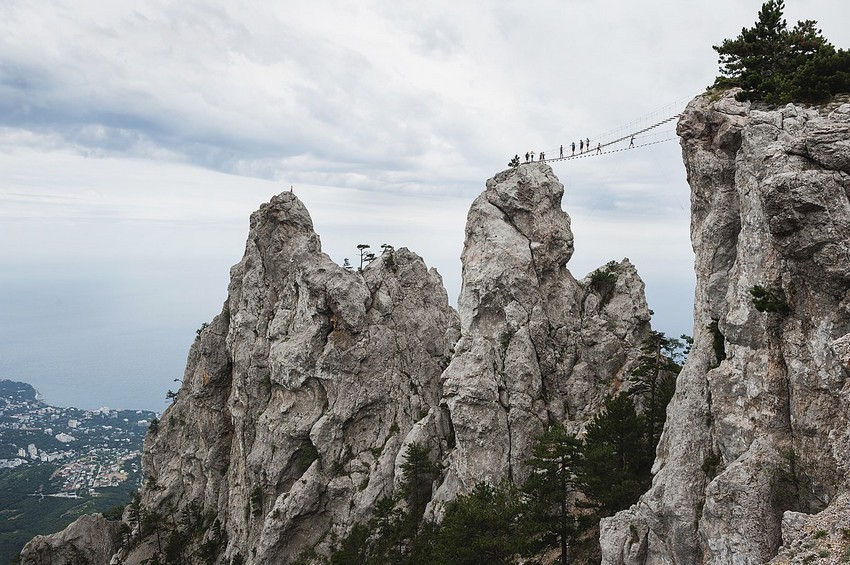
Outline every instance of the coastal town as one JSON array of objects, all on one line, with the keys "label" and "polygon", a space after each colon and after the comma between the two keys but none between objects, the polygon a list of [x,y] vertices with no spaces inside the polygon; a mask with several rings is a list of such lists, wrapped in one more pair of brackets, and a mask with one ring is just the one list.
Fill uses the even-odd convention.
[{"label": "coastal town", "polygon": [[142,444],[148,428],[157,415],[153,412],[141,410],[116,410],[105,407],[93,410],[50,406],[43,402],[34,388],[28,384],[0,379],[0,469],[21,469],[46,464],[53,468],[49,485],[39,485],[37,495],[74,498],[89,495],[96,496],[99,489],[118,486],[128,481],[138,484],[141,480],[140,463]]}]

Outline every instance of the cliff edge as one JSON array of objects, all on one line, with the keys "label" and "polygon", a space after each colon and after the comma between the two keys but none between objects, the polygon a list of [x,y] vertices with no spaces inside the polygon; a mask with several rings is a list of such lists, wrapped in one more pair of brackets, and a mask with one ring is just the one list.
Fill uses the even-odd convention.
[{"label": "cliff edge", "polygon": [[716,99],[702,95],[689,104],[677,125],[692,194],[691,232],[696,273],[694,346],[679,379],[655,462],[653,486],[634,507],[602,522],[601,540],[605,564],[749,564],[829,561],[848,550],[848,455],[850,451],[850,372],[850,103],[815,109],[790,105],[770,110],[734,100],[734,91]]}]

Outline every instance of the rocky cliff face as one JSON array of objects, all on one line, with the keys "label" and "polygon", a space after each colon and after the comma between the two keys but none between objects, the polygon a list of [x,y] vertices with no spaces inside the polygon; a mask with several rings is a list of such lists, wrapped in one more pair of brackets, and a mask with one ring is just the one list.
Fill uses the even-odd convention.
[{"label": "rocky cliff face", "polygon": [[[458,314],[449,306],[439,275],[406,248],[384,253],[360,272],[347,272],[323,254],[306,210],[292,193],[280,194],[253,215],[244,259],[232,269],[228,297],[221,314],[201,330],[191,349],[183,386],[145,445],[141,509],[166,529],[182,528],[184,544],[195,544],[198,562],[230,562],[240,556],[250,564],[289,563],[301,555],[326,555],[353,524],[370,518],[377,501],[398,491],[404,454],[412,443],[423,446],[444,471],[433,485],[433,498],[426,512],[439,519],[446,501],[470,490],[478,481],[522,480],[533,437],[556,422],[578,429],[597,411],[606,393],[619,389],[648,330],[650,314],[636,270],[627,260],[610,263],[578,282],[565,267],[574,249],[569,217],[561,209],[562,187],[548,165],[533,162],[497,175],[470,208],[463,259],[463,283]],[[123,546],[112,561],[138,564],[163,548],[149,525],[144,541]],[[136,529],[132,508],[124,519]]]},{"label": "rocky cliff face", "polygon": [[737,102],[730,93],[717,100],[700,96],[689,105],[678,124],[692,196],[692,241],[696,256],[695,343],[679,380],[657,456],[652,489],[632,508],[602,522],[601,535],[605,564],[748,564],[826,561],[838,558],[847,547],[848,485],[850,327],[850,105],[815,110],[791,105],[770,111]]},{"label": "rocky cliff face", "polygon": [[569,216],[561,208],[563,187],[546,164],[530,164],[506,171],[487,181],[487,189],[474,201],[469,212],[463,256],[463,285],[459,300],[462,335],[450,364],[443,374],[443,395],[451,418],[458,446],[446,456],[447,474],[434,499],[436,505],[469,491],[477,481],[525,480],[525,464],[534,437],[552,424],[563,423],[577,431],[598,410],[606,394],[619,388],[649,327],[650,315],[636,269],[627,261],[607,265],[583,281],[577,281],[565,267],[574,250]]},{"label": "rocky cliff face", "polygon": [[72,565],[82,563],[108,563],[120,541],[120,523],[106,520],[101,514],[83,515],[61,532],[46,536],[37,536],[27,543],[22,552],[21,565],[40,565],[45,562],[54,565]]},{"label": "rocky cliff face", "polygon": [[440,374],[447,364],[457,335],[457,315],[449,305],[439,275],[406,248],[383,254],[360,273],[344,270],[323,254],[306,210],[294,195],[284,192],[253,215],[244,259],[232,269],[228,299],[221,314],[201,332],[191,350],[184,383],[172,407],[164,414],[157,433],[148,437],[143,464],[149,483],[143,491],[142,505],[155,508],[182,507],[191,500],[215,512],[228,536],[227,553],[231,558],[239,552],[253,563],[281,563],[281,554],[293,558],[304,550],[328,551],[331,532],[343,533],[345,526],[365,518],[378,499],[391,493],[403,439],[418,420],[440,401]]}]

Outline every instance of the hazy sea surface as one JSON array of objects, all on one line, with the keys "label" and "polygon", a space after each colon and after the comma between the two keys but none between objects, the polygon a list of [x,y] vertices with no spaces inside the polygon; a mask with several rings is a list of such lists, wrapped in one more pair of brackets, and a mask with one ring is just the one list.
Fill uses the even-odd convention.
[{"label": "hazy sea surface", "polygon": [[105,407],[162,411],[167,406],[165,396],[168,389],[177,390],[183,375],[188,352],[198,327],[219,312],[226,293],[227,271],[218,265],[135,265],[116,269],[114,264],[102,272],[86,268],[40,270],[31,267],[4,269],[0,276],[0,377],[32,384],[50,405],[89,408]]}]

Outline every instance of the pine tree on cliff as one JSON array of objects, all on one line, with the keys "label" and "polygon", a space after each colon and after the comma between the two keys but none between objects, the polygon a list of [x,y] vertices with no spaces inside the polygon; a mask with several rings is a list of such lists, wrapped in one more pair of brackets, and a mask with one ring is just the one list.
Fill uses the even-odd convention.
[{"label": "pine tree on cliff", "polygon": [[814,20],[799,21],[790,31],[783,16],[784,0],[769,0],[763,4],[754,27],[742,29],[741,34],[734,39],[725,39],[720,45],[712,47],[719,54],[720,74],[713,86],[717,88],[741,87],[743,91],[737,97],[742,100],[761,101],[773,104],[783,104],[789,102],[824,102],[834,94],[850,92],[850,52],[835,48],[823,37]]},{"label": "pine tree on cliff", "polygon": [[523,488],[526,493],[530,516],[534,516],[535,529],[542,534],[540,540],[545,546],[559,545],[561,553],[560,564],[565,565],[569,562],[570,544],[579,531],[574,510],[576,493],[575,474],[577,468],[581,463],[582,443],[561,426],[554,426],[536,438],[532,448],[532,455],[528,462],[531,472]]},{"label": "pine tree on cliff", "polygon": [[662,332],[653,331],[641,344],[641,353],[629,378],[631,385],[628,393],[642,405],[646,428],[646,444],[648,457],[653,458],[666,418],[666,409],[675,391],[676,379],[682,368],[681,362],[686,358],[690,337],[682,335],[682,339],[670,338]]}]

